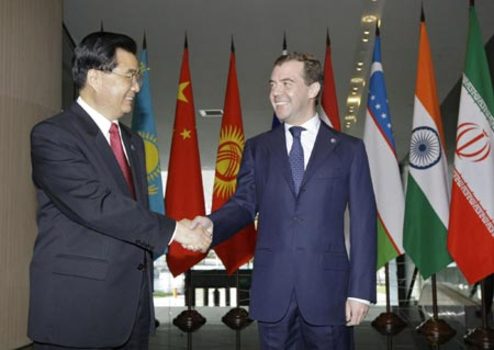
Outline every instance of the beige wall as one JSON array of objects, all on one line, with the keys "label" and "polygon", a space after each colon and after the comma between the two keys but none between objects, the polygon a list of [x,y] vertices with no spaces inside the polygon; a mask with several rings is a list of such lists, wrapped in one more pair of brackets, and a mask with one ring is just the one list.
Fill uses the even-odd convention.
[{"label": "beige wall", "polygon": [[0,311],[0,349],[13,349],[27,344],[31,341],[26,337],[28,304],[28,268],[36,232],[35,215],[36,206],[34,189],[31,180],[29,137],[30,129],[35,123],[59,110],[61,102],[61,84],[62,0],[41,1],[37,0],[0,0]]}]

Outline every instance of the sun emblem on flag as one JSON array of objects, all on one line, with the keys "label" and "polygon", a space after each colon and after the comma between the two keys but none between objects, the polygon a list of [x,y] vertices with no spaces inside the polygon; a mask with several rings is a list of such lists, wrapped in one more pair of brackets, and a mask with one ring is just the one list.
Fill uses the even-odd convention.
[{"label": "sun emblem on flag", "polygon": [[160,174],[161,169],[160,168],[159,155],[159,151],[157,147],[157,140],[156,136],[148,132],[138,131],[139,135],[143,138],[145,147],[146,167],[147,178],[149,182],[150,182],[156,179]]},{"label": "sun emblem on flag", "polygon": [[217,197],[227,198],[231,196],[235,190],[236,182],[236,177],[239,171],[244,142],[244,137],[242,131],[236,126],[229,125],[221,130],[216,167],[216,174],[214,186],[214,192]]},{"label": "sun emblem on flag", "polygon": [[429,127],[422,126],[413,129],[412,133],[409,160],[410,166],[417,169],[426,169],[431,167],[438,163],[441,157],[441,145],[437,131]]}]

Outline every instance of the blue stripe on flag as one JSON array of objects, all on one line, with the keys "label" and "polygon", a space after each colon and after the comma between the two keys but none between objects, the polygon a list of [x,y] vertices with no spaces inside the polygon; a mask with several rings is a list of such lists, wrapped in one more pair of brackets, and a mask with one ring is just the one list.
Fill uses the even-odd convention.
[{"label": "blue stripe on flag", "polygon": [[369,94],[367,104],[368,109],[373,118],[383,134],[386,138],[388,143],[392,148],[394,152],[396,150],[395,143],[392,131],[391,115],[390,114],[384,76],[381,61],[381,44],[380,37],[376,36],[374,49],[369,88]]}]

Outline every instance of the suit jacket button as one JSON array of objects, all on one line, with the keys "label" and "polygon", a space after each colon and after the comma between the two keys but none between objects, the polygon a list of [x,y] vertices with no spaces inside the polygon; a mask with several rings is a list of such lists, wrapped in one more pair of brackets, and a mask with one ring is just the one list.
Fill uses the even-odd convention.
[{"label": "suit jacket button", "polygon": [[141,271],[145,269],[145,265],[141,263],[141,265],[140,263],[137,268],[140,272]]}]

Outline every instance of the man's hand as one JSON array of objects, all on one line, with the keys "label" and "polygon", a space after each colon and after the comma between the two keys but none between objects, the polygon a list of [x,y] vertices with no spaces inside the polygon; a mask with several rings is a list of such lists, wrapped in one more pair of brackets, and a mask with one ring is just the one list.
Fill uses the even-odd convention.
[{"label": "man's hand", "polygon": [[199,224],[193,227],[191,221],[187,219],[183,219],[178,221],[175,235],[174,240],[181,244],[185,248],[194,251],[199,251],[203,253],[207,252],[212,240],[211,234],[205,230]]},{"label": "man's hand", "polygon": [[350,299],[346,301],[346,316],[347,326],[355,326],[360,324],[367,315],[369,309],[369,305],[359,302],[355,300]]},{"label": "man's hand", "polygon": [[191,224],[190,228],[193,229],[197,228],[199,226],[211,234],[212,234],[213,230],[213,222],[208,217],[202,216],[196,216],[191,222]]}]

